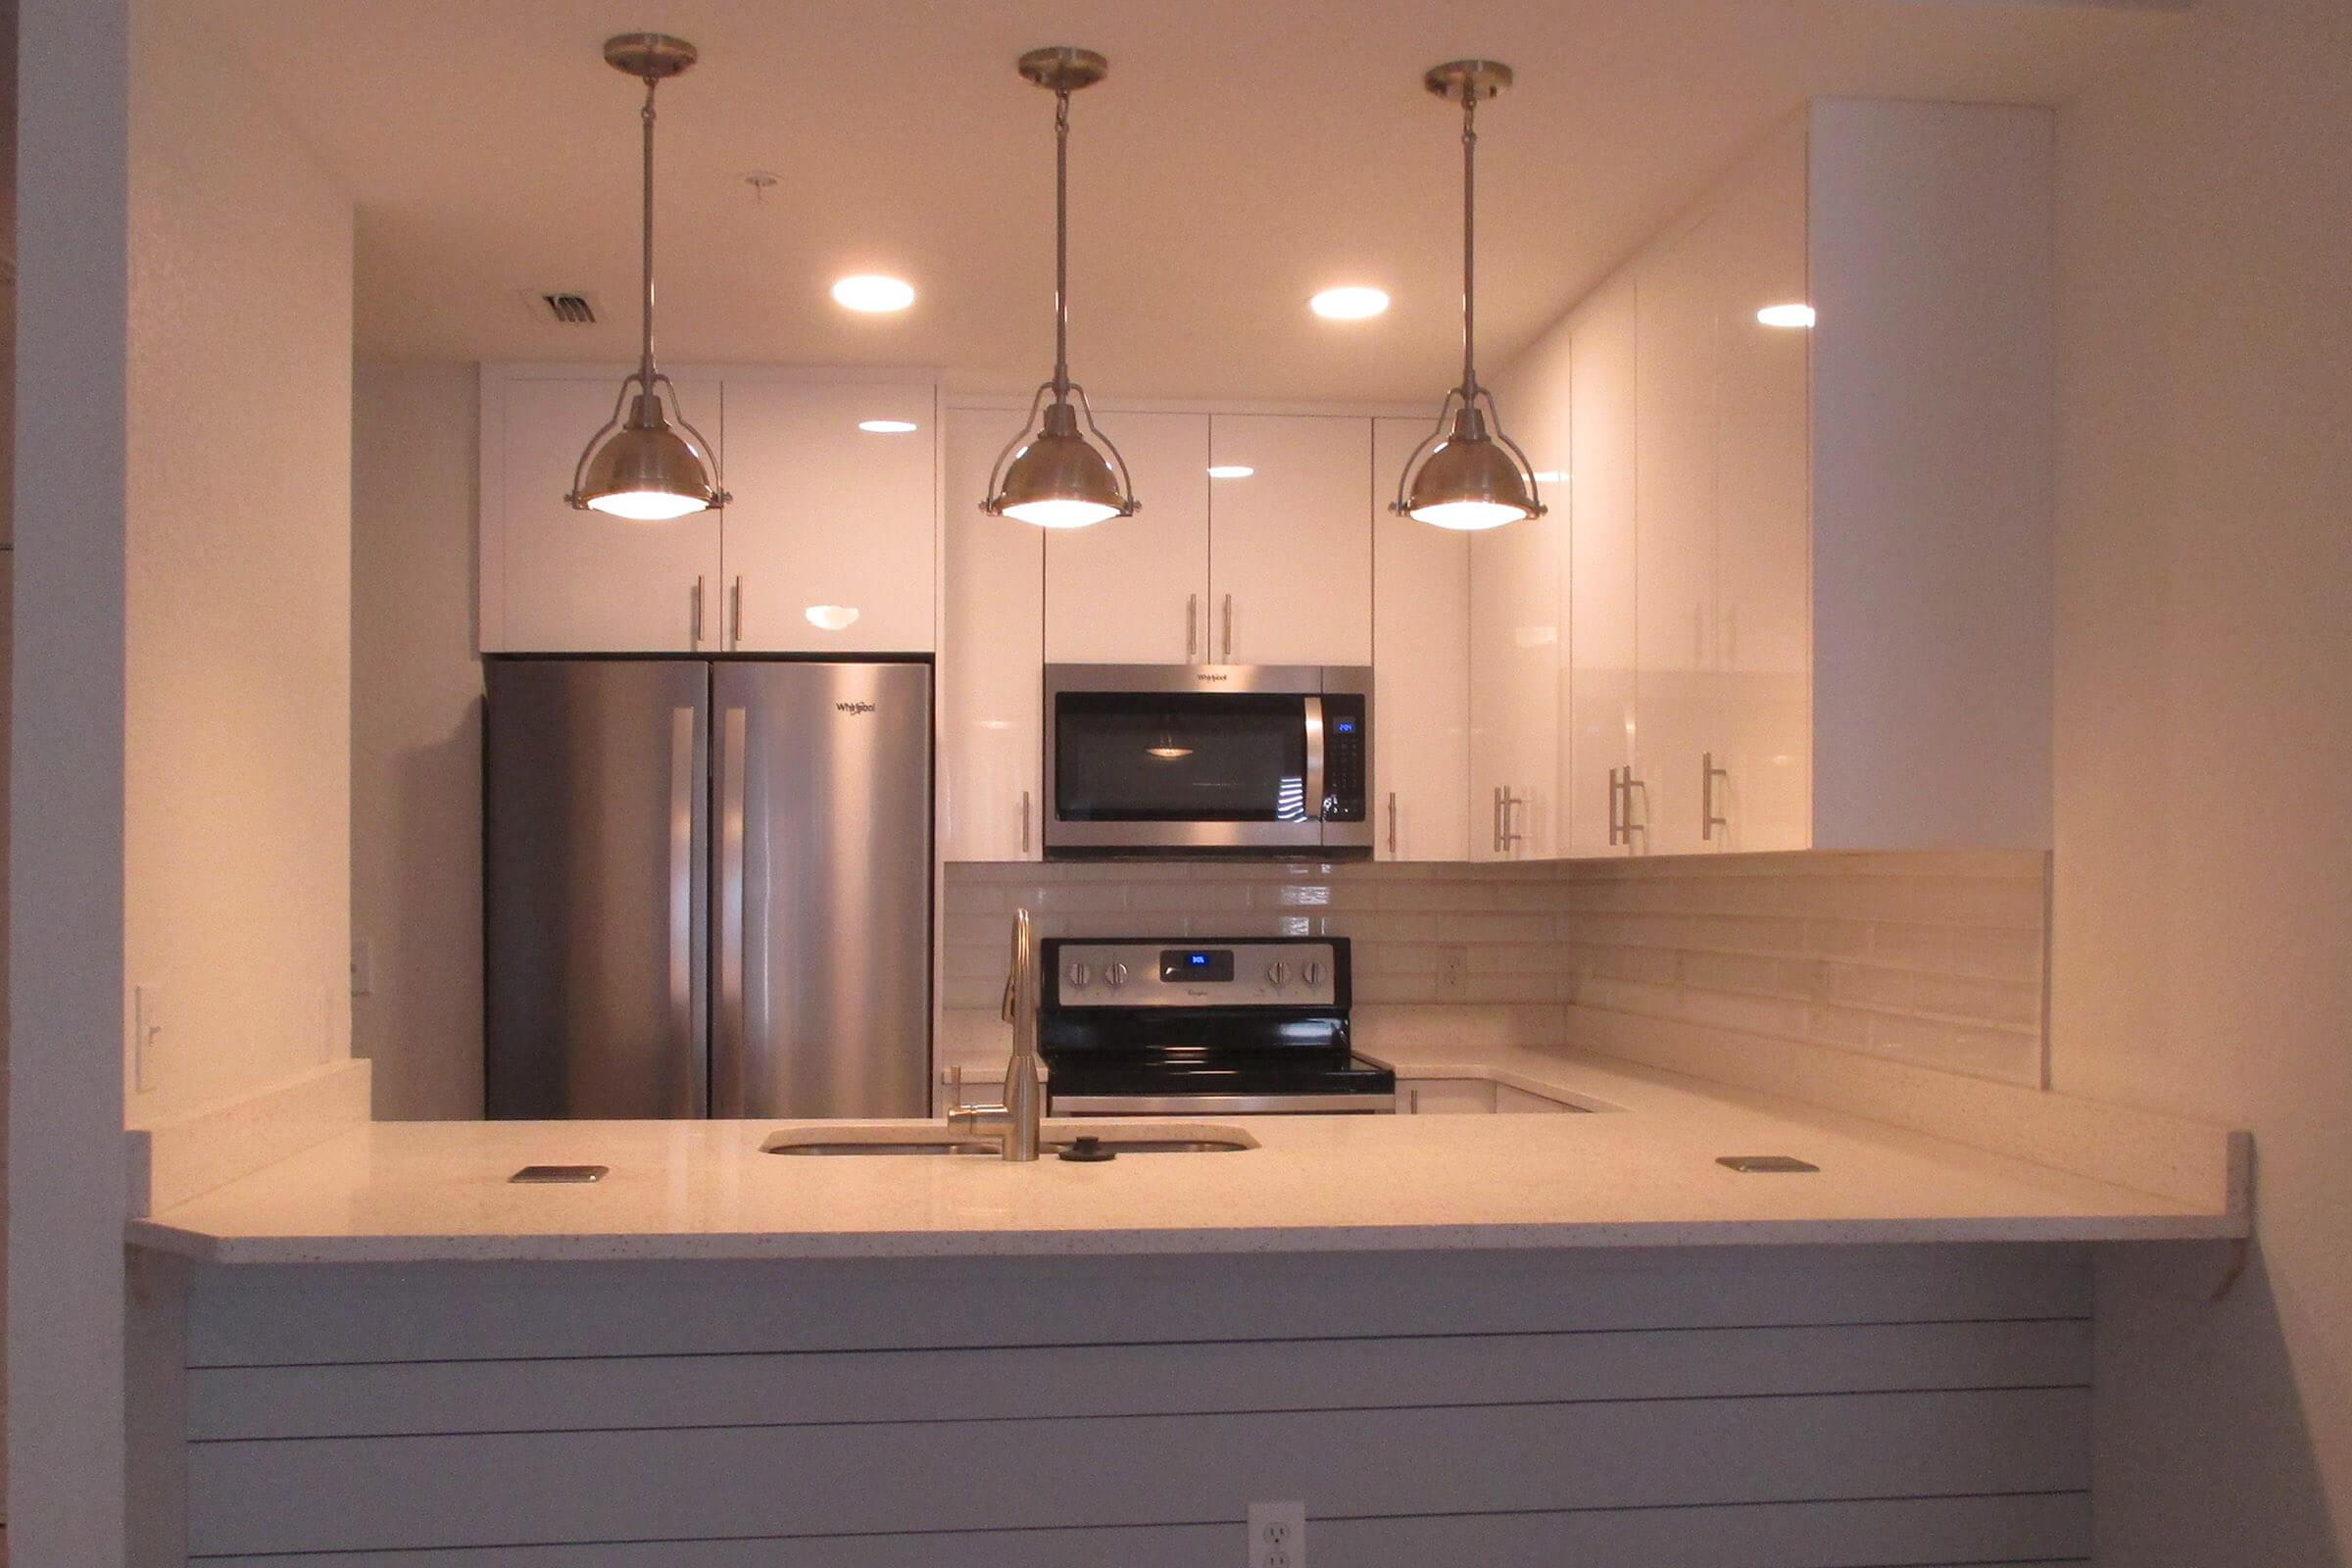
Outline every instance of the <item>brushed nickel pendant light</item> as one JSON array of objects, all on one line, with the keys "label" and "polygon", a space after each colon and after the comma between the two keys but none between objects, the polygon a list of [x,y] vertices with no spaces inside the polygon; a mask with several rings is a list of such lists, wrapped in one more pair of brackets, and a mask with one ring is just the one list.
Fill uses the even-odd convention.
[{"label": "brushed nickel pendant light", "polygon": [[1096,424],[1084,389],[1069,379],[1066,353],[1068,315],[1067,268],[1069,106],[1071,94],[1101,80],[1108,70],[1104,57],[1089,50],[1057,45],[1027,52],[1015,67],[1024,78],[1055,95],[1055,357],[1053,377],[1038,388],[1022,429],[999,456],[981,510],[1051,529],[1082,527],[1116,516],[1131,516],[1140,510],[1123,457]]},{"label": "brushed nickel pendant light", "polygon": [[612,36],[604,44],[604,58],[612,67],[644,82],[642,220],[643,287],[641,356],[637,368],[624,378],[612,415],[590,440],[579,461],[567,501],[573,507],[639,521],[664,521],[727,504],[730,497],[716,486],[708,443],[679,411],[676,387],[657,368],[654,354],[653,170],[656,91],[661,81],[681,74],[695,64],[699,54],[690,42],[657,33],[631,33]]},{"label": "brushed nickel pendant light", "polygon": [[1492,61],[1460,60],[1434,67],[1424,74],[1424,85],[1432,94],[1462,105],[1463,189],[1463,284],[1462,377],[1442,406],[1435,431],[1408,457],[1392,510],[1437,526],[1459,530],[1483,530],[1544,514],[1536,474],[1521,449],[1503,431],[1492,393],[1478,381],[1474,367],[1475,114],[1480,101],[1497,96],[1514,79],[1509,67]]}]

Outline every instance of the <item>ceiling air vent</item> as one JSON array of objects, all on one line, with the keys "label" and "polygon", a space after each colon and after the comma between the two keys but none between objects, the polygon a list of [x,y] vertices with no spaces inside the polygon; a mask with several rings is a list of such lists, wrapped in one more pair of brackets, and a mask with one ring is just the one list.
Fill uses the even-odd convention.
[{"label": "ceiling air vent", "polygon": [[600,319],[596,297],[586,292],[566,290],[525,291],[523,299],[532,317],[543,325],[575,326],[595,325]]}]

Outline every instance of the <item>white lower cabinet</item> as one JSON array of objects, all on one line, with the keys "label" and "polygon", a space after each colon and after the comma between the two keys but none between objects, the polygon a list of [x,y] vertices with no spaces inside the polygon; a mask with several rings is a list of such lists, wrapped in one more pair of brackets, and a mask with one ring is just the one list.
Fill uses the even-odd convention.
[{"label": "white lower cabinet", "polygon": [[[481,534],[480,638],[483,651],[596,653],[692,653],[723,650],[722,513],[711,511],[665,522],[632,521],[568,506],[576,466],[591,437],[613,414],[619,376],[511,374],[487,366],[482,379],[480,479]],[[685,413],[720,449],[722,390],[718,381],[681,376],[675,387]]]},{"label": "white lower cabinet", "polygon": [[941,760],[938,804],[940,856],[949,861],[1035,859],[1042,854],[1043,784],[1041,720],[1046,530],[978,510],[992,465],[1005,438],[999,414],[951,411],[946,431],[945,617],[940,660]]},{"label": "white lower cabinet", "polygon": [[[1179,663],[1208,660],[1214,628],[1209,602],[1209,418],[1208,415],[1105,413],[1099,419],[1127,462],[1142,512],[1078,529],[1044,530],[1046,569],[1045,660],[1054,662]],[[999,448],[1016,432],[1021,414],[1000,413]]]},{"label": "white lower cabinet", "polygon": [[1395,476],[1430,426],[1419,419],[1382,418],[1373,423],[1374,473],[1390,482],[1373,486],[1371,575],[1373,598],[1374,734],[1372,791],[1376,858],[1394,860],[1464,861],[1470,856],[1469,764],[1470,688],[1469,653],[1470,535],[1430,526],[1388,510]]}]

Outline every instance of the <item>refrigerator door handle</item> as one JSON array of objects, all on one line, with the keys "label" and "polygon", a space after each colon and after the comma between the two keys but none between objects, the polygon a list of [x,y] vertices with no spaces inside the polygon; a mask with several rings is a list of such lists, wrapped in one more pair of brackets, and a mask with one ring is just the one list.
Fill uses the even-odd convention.
[{"label": "refrigerator door handle", "polygon": [[748,762],[748,710],[731,706],[723,710],[718,811],[719,938],[716,944],[719,993],[710,1111],[718,1116],[741,1114],[746,1096],[745,1073],[749,1035],[745,975],[746,773]]},{"label": "refrigerator door handle", "polygon": [[705,764],[699,751],[695,708],[679,707],[671,710],[668,897],[668,994],[674,1059],[681,1079],[673,1093],[676,1102],[690,1107],[689,1114],[707,1115],[709,1087],[706,1055],[696,1014],[696,907],[700,892],[698,830],[702,809],[699,787]]}]

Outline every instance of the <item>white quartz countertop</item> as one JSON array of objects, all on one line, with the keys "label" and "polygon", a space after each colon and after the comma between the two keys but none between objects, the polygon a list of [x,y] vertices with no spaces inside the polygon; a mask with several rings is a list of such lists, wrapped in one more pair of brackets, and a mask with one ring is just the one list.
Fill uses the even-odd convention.
[{"label": "white quartz countertop", "polygon": [[[1480,1076],[1598,1108],[1589,1114],[1237,1118],[1262,1147],[1238,1153],[1128,1154],[1110,1162],[1011,1164],[976,1156],[785,1157],[760,1152],[781,1121],[370,1123],[129,1225],[132,1243],[227,1264],[462,1260],[725,1259],[911,1255],[1222,1252],[1694,1245],[2188,1239],[2244,1235],[2246,1218],[2221,1200],[2206,1207],[1848,1115],[1613,1059],[1494,1048],[1422,1053],[1390,1063],[1412,1077]],[[507,1178],[531,1163],[598,1163],[611,1173],[593,1186],[514,1185]],[[1740,1174],[1716,1163],[1719,1155],[1788,1154],[1820,1166],[1814,1174]]]}]

